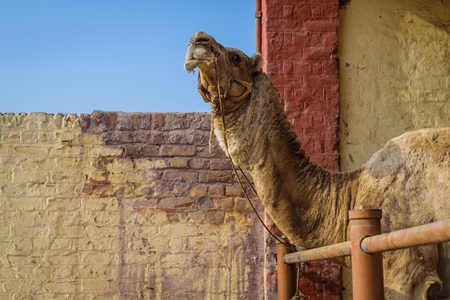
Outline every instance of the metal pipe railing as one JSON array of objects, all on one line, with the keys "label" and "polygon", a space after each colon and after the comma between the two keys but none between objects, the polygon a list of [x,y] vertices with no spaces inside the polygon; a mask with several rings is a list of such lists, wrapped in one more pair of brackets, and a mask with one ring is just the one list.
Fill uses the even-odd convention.
[{"label": "metal pipe railing", "polygon": [[[381,210],[373,209],[369,207],[361,206],[359,210],[349,211],[350,225],[350,241],[323,247],[293,253],[283,254],[282,259],[278,259],[278,265],[282,264],[294,268],[294,264],[309,261],[335,258],[345,256],[352,255],[353,287],[353,296],[355,300],[364,299],[383,299],[383,285],[381,252],[390,251],[406,248],[439,243],[450,242],[450,220],[437,222],[388,233],[380,234],[381,226],[380,227]],[[292,272],[285,269],[284,272]]]},{"label": "metal pipe railing", "polygon": [[282,259],[283,263],[288,264],[292,264],[317,260],[321,260],[347,256],[351,255],[351,241],[340,243],[328,246],[321,247],[292,253],[284,255]]},{"label": "metal pipe railing", "polygon": [[[442,243],[450,241],[450,220],[446,220],[392,232],[364,238],[361,242],[361,248],[366,254],[397,250],[412,247],[422,246],[428,244]],[[284,255],[282,261],[286,264],[293,264],[303,262],[318,260],[329,259],[351,255],[351,241],[331,245],[292,253]]]},{"label": "metal pipe railing", "polygon": [[442,243],[450,241],[450,220],[446,220],[401,230],[369,237],[362,240],[361,245],[361,249],[366,253],[376,253],[401,249],[426,245],[431,244]]}]

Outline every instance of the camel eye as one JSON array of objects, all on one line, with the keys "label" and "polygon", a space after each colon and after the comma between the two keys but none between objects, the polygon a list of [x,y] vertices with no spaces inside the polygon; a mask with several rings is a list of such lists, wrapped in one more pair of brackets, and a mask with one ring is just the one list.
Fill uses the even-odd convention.
[{"label": "camel eye", "polygon": [[232,61],[239,62],[241,61],[241,58],[237,55],[233,55],[232,59],[234,60]]}]

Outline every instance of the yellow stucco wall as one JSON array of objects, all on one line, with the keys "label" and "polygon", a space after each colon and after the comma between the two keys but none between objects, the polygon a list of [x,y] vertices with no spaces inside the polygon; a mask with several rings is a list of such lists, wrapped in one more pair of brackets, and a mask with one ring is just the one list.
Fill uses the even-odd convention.
[{"label": "yellow stucco wall", "polygon": [[390,139],[407,131],[428,127],[441,127],[450,126],[450,0],[354,0],[340,10],[339,41],[340,73],[340,138],[341,170],[350,170],[359,167]]},{"label": "yellow stucco wall", "polygon": [[[85,116],[33,113],[29,114],[0,114],[0,299],[243,299],[251,295],[256,299],[263,299],[263,244],[253,240],[262,235],[262,229],[231,175],[228,162],[223,156],[215,157],[208,154],[209,114],[154,114],[98,113]],[[91,131],[83,131],[80,122]],[[139,158],[139,151],[146,151]]]},{"label": "yellow stucco wall", "polygon": [[[340,73],[340,134],[341,171],[356,169],[363,164],[390,139],[407,131],[428,127],[441,127],[450,126],[450,1],[430,0],[353,0],[340,10],[339,41]],[[351,271],[343,267],[343,299],[351,299]]]},{"label": "yellow stucco wall", "polygon": [[[345,171],[355,169],[363,164],[390,139],[407,131],[428,127],[441,127],[450,126],[450,1],[424,0],[354,0],[340,10],[339,37],[340,77],[340,136],[341,170]],[[349,269],[343,268],[343,299],[351,299],[351,274]]]}]

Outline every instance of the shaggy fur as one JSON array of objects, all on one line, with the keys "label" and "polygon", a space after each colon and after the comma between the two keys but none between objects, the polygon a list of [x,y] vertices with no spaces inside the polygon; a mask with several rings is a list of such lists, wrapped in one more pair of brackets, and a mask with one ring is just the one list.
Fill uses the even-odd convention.
[{"label": "shaggy fur", "polygon": [[[259,196],[268,213],[285,235],[295,244],[310,248],[323,246],[348,240],[348,211],[364,204],[383,209],[382,231],[387,232],[450,218],[450,128],[428,129],[407,133],[390,141],[359,169],[349,173],[337,173],[328,171],[309,161],[296,137],[279,102],[278,95],[268,76],[260,71],[263,59],[256,53],[251,59],[239,50],[222,46],[205,33],[199,32],[191,38],[185,60],[185,70],[191,71],[198,66],[199,72],[199,91],[205,101],[210,102],[214,111],[219,111],[213,122],[216,135],[221,145],[235,163],[250,172]],[[450,244],[442,244],[383,253],[386,299],[448,299],[450,283]],[[228,149],[225,149],[223,126],[218,101],[222,97]],[[244,98],[247,88],[238,81],[252,82],[253,92]]]}]

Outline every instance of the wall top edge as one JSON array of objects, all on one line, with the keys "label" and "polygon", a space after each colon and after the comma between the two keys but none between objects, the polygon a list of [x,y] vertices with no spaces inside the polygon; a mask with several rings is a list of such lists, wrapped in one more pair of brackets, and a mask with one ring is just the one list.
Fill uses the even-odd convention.
[{"label": "wall top edge", "polygon": [[191,129],[210,130],[210,113],[198,112],[190,112],[186,113],[174,112],[163,113],[149,112],[130,112],[104,111],[96,110],[89,114],[68,114],[36,112],[28,113],[0,113],[0,128],[11,127],[34,129],[52,128],[56,129],[81,127],[81,130],[88,133],[100,133],[112,131],[159,130],[167,131],[170,130],[186,130]]}]

